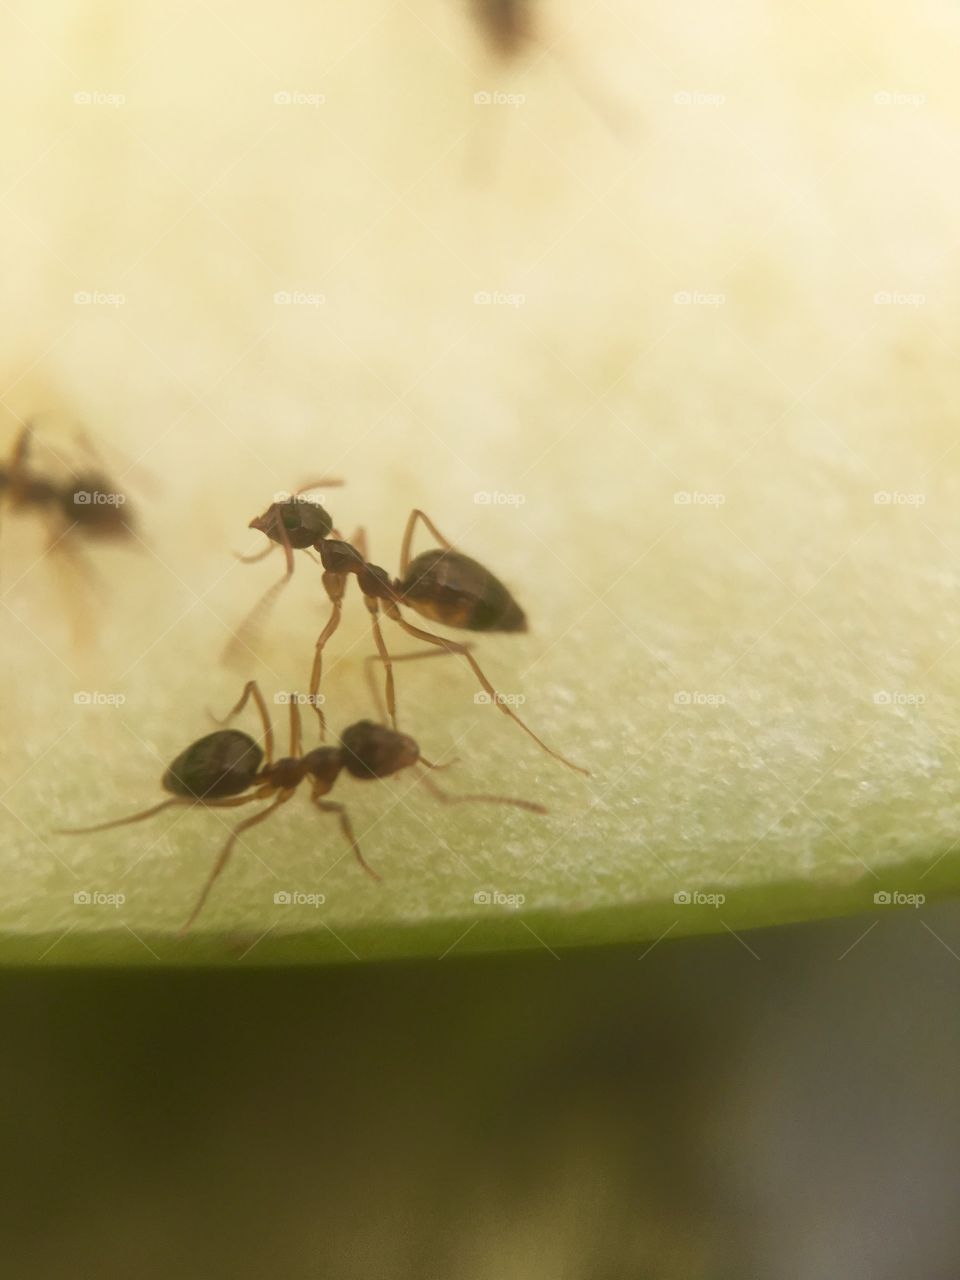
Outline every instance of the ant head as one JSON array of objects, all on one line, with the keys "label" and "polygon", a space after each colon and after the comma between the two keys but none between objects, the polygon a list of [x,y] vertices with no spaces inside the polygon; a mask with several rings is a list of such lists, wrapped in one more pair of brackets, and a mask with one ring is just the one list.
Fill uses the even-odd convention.
[{"label": "ant head", "polygon": [[175,795],[205,800],[236,795],[246,790],[254,781],[260,769],[263,753],[258,744],[246,734],[237,730],[219,730],[197,740],[184,750],[167,769],[162,781],[163,788]]},{"label": "ant head", "polygon": [[69,485],[60,495],[60,504],[65,519],[72,525],[76,525],[87,535],[105,539],[130,537],[132,530],[132,521],[126,507],[126,498],[106,476],[95,472],[76,474]]},{"label": "ant head", "polygon": [[265,533],[272,541],[282,544],[288,544],[296,550],[311,547],[327,537],[332,528],[332,518],[321,505],[306,498],[295,495],[282,501],[272,503],[264,514],[251,520],[249,527]]},{"label": "ant head", "polygon": [[343,765],[353,777],[360,779],[375,779],[388,776],[416,763],[420,755],[418,744],[409,736],[395,731],[383,725],[368,721],[360,721],[346,729],[341,737]]},{"label": "ant head", "polygon": [[312,750],[303,757],[302,763],[307,773],[321,784],[324,791],[331,789],[343,765],[341,752],[337,748],[331,747],[320,747]]}]

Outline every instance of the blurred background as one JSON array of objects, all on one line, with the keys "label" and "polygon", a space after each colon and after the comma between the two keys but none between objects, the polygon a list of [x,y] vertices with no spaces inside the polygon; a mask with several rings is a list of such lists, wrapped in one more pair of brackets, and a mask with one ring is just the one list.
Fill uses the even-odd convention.
[{"label": "blurred background", "polygon": [[461,1280],[660,1280],[815,1280],[840,1275],[856,1280],[947,1279],[956,1274],[959,1108],[957,1096],[960,913],[942,907],[917,913],[750,933],[747,948],[731,936],[624,950],[312,970],[204,973],[50,972],[3,976],[0,992],[5,1045],[0,1062],[6,1180],[0,1207],[7,1269],[15,1275],[368,1277]]}]

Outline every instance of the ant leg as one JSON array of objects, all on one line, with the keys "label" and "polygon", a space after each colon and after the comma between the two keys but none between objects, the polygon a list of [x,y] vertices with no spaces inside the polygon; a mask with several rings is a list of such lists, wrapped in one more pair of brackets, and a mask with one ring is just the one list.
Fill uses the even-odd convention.
[{"label": "ant leg", "polygon": [[364,858],[345,807],[338,803],[324,800],[315,792],[312,798],[317,807],[326,813],[334,813],[338,815],[341,829],[347,841],[350,845],[360,865],[367,874],[377,881],[381,881],[382,877],[368,864]]},{"label": "ant leg", "polygon": [[488,794],[453,794],[443,791],[427,775],[417,774],[418,781],[438,800],[446,804],[454,804],[480,802],[507,805],[546,815],[548,810],[541,804],[527,800]]},{"label": "ant leg", "polygon": [[236,704],[222,720],[211,715],[214,723],[222,725],[228,724],[233,718],[241,712],[251,696],[253,697],[262,722],[264,732],[263,737],[266,761],[267,766],[273,764],[274,745],[273,730],[269,712],[261,691],[256,681],[252,680],[245,684],[241,697]]},{"label": "ant leg", "polygon": [[391,603],[385,606],[386,614],[409,634],[420,640],[443,647],[452,653],[461,654],[470,665],[483,689],[492,703],[513,720],[548,754],[569,768],[586,776],[590,776],[588,770],[574,763],[546,745],[511,707],[503,700],[489,681],[470,651],[467,645],[438,636],[412,625],[403,618],[396,605]]},{"label": "ant leg", "polygon": [[397,731],[395,685],[391,658],[384,641],[378,617],[379,607],[376,597],[363,596],[364,602],[370,614],[373,635],[378,654],[378,660],[382,663],[385,669],[385,683],[387,712],[392,730]]},{"label": "ant leg", "polygon": [[[277,808],[291,798],[295,792],[291,789],[280,792],[272,803],[259,813],[239,823],[232,831],[222,849],[206,881],[194,907],[178,934],[182,938],[189,930],[202,910],[214,883],[224,869],[241,834],[251,827],[266,820]],[[263,798],[256,796],[248,799]]]},{"label": "ant leg", "polygon": [[285,527],[280,521],[281,540],[279,544],[283,547],[285,558],[285,572],[283,577],[265,592],[241,621],[223,651],[221,660],[229,665],[235,665],[243,655],[239,654],[241,646],[248,652],[253,652],[243,637],[255,631],[257,626],[268,615],[280,593],[292,577],[295,565],[292,546]]},{"label": "ant leg", "polygon": [[402,542],[399,573],[401,578],[405,577],[409,564],[413,533],[418,519],[422,521],[435,540],[446,550],[454,550],[453,546],[439,531],[428,516],[422,511],[418,509],[413,509],[410,514],[404,533]]},{"label": "ant leg", "polygon": [[327,642],[337,629],[341,621],[343,596],[346,588],[346,575],[326,572],[323,575],[323,585],[332,606],[331,614],[323,630],[317,640],[310,681],[309,692],[310,701],[318,715],[320,726],[320,740],[324,742],[326,724],[322,706],[318,696],[322,672],[322,660],[323,650]]},{"label": "ant leg", "polygon": [[64,828],[54,829],[55,834],[69,834],[75,835],[102,831],[125,825],[132,824],[146,819],[170,807],[198,803],[184,798],[172,798],[163,801],[152,807],[129,816],[89,826],[77,828]]},{"label": "ant leg", "polygon": [[297,699],[299,695],[290,693],[289,697],[290,719],[290,742],[289,755],[294,758],[299,758],[302,754],[302,735],[300,711]]},{"label": "ant leg", "polygon": [[264,559],[279,545],[271,540],[266,547],[262,551],[249,555],[233,552],[234,558],[241,563],[248,564],[256,563]]},{"label": "ant leg", "polygon": [[[383,656],[379,653],[374,655],[367,655],[364,661],[365,678],[374,703],[376,707],[379,720],[384,723],[386,717],[386,713],[381,697],[379,687],[373,677],[372,664],[384,662]],[[430,650],[390,656],[390,662],[395,663],[423,658],[427,658],[449,656],[449,651],[435,648]]]},{"label": "ant leg", "polygon": [[129,816],[87,827],[54,829],[54,834],[83,834],[101,831],[138,822],[150,817],[169,807],[180,806],[210,808],[223,808],[234,807],[265,798],[264,794],[259,793],[251,795],[228,798],[220,800],[204,801],[198,798],[185,798],[177,797],[166,800],[151,808]]}]

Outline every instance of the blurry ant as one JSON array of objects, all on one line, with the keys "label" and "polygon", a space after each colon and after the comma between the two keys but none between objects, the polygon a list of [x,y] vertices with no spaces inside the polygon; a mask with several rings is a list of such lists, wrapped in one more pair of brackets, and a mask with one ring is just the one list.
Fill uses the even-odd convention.
[{"label": "blurry ant", "polygon": [[[364,858],[345,807],[323,798],[331,791],[342,769],[360,781],[379,780],[419,764],[432,769],[420,756],[418,745],[411,737],[370,721],[359,721],[343,731],[339,747],[322,746],[303,754],[300,716],[297,695],[290,695],[290,754],[274,761],[274,729],[258,683],[250,681],[226,719],[232,718],[253,698],[263,724],[263,747],[245,732],[223,728],[198,739],[177,756],[163,776],[162,785],[173,797],[133,815],[87,827],[60,830],[62,834],[87,834],[139,822],[173,806],[230,808],[274,797],[265,809],[234,827],[216,860],[195,905],[179,933],[182,937],[197,919],[217,878],[222,873],[242,832],[266,820],[293,796],[300,783],[309,777],[312,802],[324,813],[337,814],[342,832],[364,871],[377,882],[381,878]],[[508,805],[542,814],[548,812],[542,805],[526,800],[483,794],[455,795],[443,791],[424,774],[416,775],[436,799],[449,804],[480,802]]]},{"label": "blurry ant", "polygon": [[505,60],[515,57],[533,39],[534,31],[530,0],[471,0],[474,19],[484,38],[495,53]]},{"label": "blurry ant", "polygon": [[[92,539],[125,539],[132,535],[132,522],[125,510],[126,497],[106,475],[104,471],[93,469],[74,471],[68,479],[58,481],[39,472],[30,466],[30,453],[34,439],[33,424],[28,420],[19,432],[7,461],[0,464],[0,497],[5,497],[13,511],[32,509],[53,515],[67,527],[59,537],[75,532]],[[88,450],[92,447],[84,436]]]},{"label": "blurry ant", "polygon": [[475,25],[490,52],[504,64],[516,62],[527,50],[535,46],[539,47],[543,55],[551,54],[562,63],[575,88],[590,108],[596,112],[615,135],[624,135],[628,124],[618,103],[612,103],[597,85],[586,77],[572,57],[569,48],[554,40],[548,40],[541,30],[539,16],[534,16],[535,0],[471,0],[470,5]]},{"label": "blurry ant", "polygon": [[[323,648],[339,626],[348,575],[355,574],[371,619],[372,632],[379,657],[384,666],[387,708],[392,728],[396,730],[396,701],[392,661],[385,644],[379,622],[380,605],[387,617],[415,638],[467,659],[489,701],[515,722],[549,755],[573,770],[589,776],[589,772],[546,745],[496,691],[473,656],[470,645],[447,639],[413,625],[400,614],[399,605],[407,606],[427,618],[457,629],[519,633],[528,630],[525,614],[505,585],[480,563],[454,548],[422,510],[412,510],[402,540],[399,578],[392,580],[385,570],[366,561],[363,534],[360,529],[361,548],[332,536],[332,518],[319,504],[297,496],[273,504],[249,524],[285,550],[287,575],[266,593],[247,619],[257,613],[292,576],[293,550],[311,548],[318,553],[324,569],[323,585],[332,606],[331,615],[316,643],[309,693],[324,729],[324,718],[317,696],[321,679]],[[417,521],[422,522],[441,547],[409,557]]]}]

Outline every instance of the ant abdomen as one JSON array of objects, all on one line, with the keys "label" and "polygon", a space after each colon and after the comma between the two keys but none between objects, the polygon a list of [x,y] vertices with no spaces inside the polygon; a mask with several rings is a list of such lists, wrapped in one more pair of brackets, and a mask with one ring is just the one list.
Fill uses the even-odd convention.
[{"label": "ant abdomen", "polygon": [[164,789],[177,796],[207,800],[238,795],[249,788],[257,777],[263,758],[263,752],[257,743],[247,734],[237,730],[218,730],[190,744],[171,764],[164,775],[162,782]]},{"label": "ant abdomen", "polygon": [[386,777],[416,763],[420,756],[419,746],[413,738],[372,721],[360,721],[347,728],[341,736],[341,757],[343,765],[352,776],[362,780]]},{"label": "ant abdomen", "polygon": [[455,628],[477,631],[523,632],[527,630],[526,616],[505,585],[483,565],[461,552],[448,549],[431,549],[420,554],[411,561],[397,588],[403,602],[425,617]]}]

